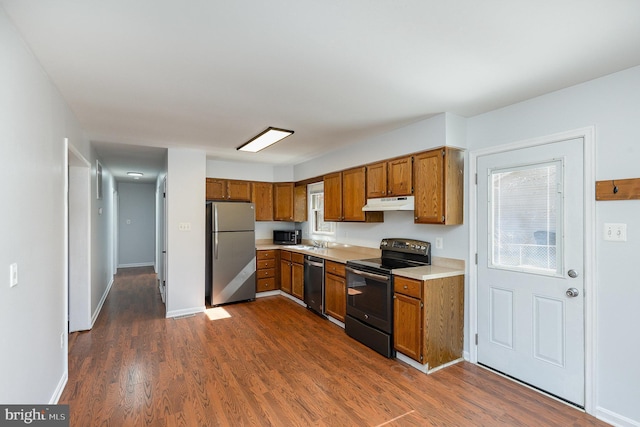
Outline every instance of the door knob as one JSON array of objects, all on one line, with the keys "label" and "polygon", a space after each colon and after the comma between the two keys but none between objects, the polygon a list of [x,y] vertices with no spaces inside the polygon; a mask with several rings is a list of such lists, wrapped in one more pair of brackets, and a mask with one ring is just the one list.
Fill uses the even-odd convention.
[{"label": "door knob", "polygon": [[567,274],[571,278],[577,278],[578,276],[578,274],[576,270],[570,269]]},{"label": "door knob", "polygon": [[580,294],[579,293],[578,289],[574,288],[569,288],[568,290],[567,288],[566,295],[569,297],[576,297]]}]

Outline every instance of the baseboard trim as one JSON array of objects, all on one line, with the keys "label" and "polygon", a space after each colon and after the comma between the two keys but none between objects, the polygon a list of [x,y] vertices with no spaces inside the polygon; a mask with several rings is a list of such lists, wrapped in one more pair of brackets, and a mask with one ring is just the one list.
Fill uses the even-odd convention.
[{"label": "baseboard trim", "polygon": [[140,267],[144,267],[151,266],[155,268],[155,263],[153,262],[145,262],[141,263],[136,263],[120,264],[119,263],[118,268],[125,268]]},{"label": "baseboard trim", "polygon": [[613,412],[604,408],[598,407],[594,416],[599,419],[615,426],[624,427],[640,427],[640,422],[628,418]]},{"label": "baseboard trim", "polygon": [[89,329],[92,329],[99,315],[108,295],[111,289],[114,282],[114,279],[112,275],[111,279],[108,284],[107,287],[100,300],[97,307],[92,316],[91,323],[91,328]]},{"label": "baseboard trim", "polygon": [[190,315],[193,314],[201,313],[205,312],[205,306],[201,306],[199,307],[195,307],[184,309],[167,311],[166,314],[166,318],[173,318]]},{"label": "baseboard trim", "polygon": [[50,405],[57,404],[65,388],[68,381],[68,367],[65,367],[65,371],[62,376],[49,402]]}]

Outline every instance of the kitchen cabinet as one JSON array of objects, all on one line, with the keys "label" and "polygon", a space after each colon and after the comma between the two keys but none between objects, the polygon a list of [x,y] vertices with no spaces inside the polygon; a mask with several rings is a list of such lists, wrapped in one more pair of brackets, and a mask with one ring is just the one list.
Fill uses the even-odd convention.
[{"label": "kitchen cabinet", "polygon": [[274,220],[279,221],[294,221],[294,183],[289,182],[287,183],[274,183],[273,185],[274,197],[273,195],[274,203]]},{"label": "kitchen cabinet", "polygon": [[285,292],[292,295],[300,300],[304,300],[304,255],[299,253],[282,250],[280,252],[280,289]]},{"label": "kitchen cabinet", "polygon": [[413,159],[412,155],[400,158],[394,159],[366,166],[367,198],[393,197],[400,196],[407,196],[413,194],[413,178],[412,173]]},{"label": "kitchen cabinet", "polygon": [[346,290],[345,265],[340,263],[326,260],[325,263],[325,314],[326,314],[344,323],[346,312]]},{"label": "kitchen cabinet", "polygon": [[295,185],[294,190],[294,222],[303,222],[308,220],[307,209],[307,185],[300,184],[302,185]]},{"label": "kitchen cabinet", "polygon": [[292,266],[291,257],[292,253],[289,251],[280,250],[280,290],[290,294],[292,293]]},{"label": "kitchen cabinet", "polygon": [[463,347],[464,305],[464,275],[419,281],[398,276],[394,276],[394,348],[398,351],[426,366],[430,370],[461,358]]},{"label": "kitchen cabinet", "polygon": [[247,181],[210,178],[206,178],[206,199],[209,200],[232,201],[243,201],[247,202],[251,201],[251,182]]},{"label": "kitchen cabinet", "polygon": [[415,202],[414,223],[420,223],[454,225],[463,223],[463,186],[464,156],[462,150],[450,147],[443,147],[414,155],[413,178]]},{"label": "kitchen cabinet", "polygon": [[255,206],[255,217],[256,221],[273,221],[274,208],[273,199],[273,184],[268,182],[251,182],[251,200]]},{"label": "kitchen cabinet", "polygon": [[277,282],[277,256],[275,250],[260,250],[256,252],[256,292],[260,292],[276,290],[278,289]]},{"label": "kitchen cabinet", "polygon": [[336,222],[342,221],[349,222],[383,222],[383,212],[363,212],[362,208],[366,203],[366,167],[359,167],[326,175],[323,177],[324,185],[324,220]]},{"label": "kitchen cabinet", "polygon": [[304,255],[295,252],[291,254],[291,294],[295,297],[301,300],[304,300]]}]

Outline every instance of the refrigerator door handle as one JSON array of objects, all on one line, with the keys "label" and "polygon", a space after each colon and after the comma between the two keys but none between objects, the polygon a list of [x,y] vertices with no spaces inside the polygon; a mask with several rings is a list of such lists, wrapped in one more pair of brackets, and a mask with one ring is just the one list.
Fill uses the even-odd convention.
[{"label": "refrigerator door handle", "polygon": [[218,205],[214,204],[213,220],[214,224],[213,223],[214,239],[213,245],[214,247],[214,259],[218,260],[218,248],[219,244],[218,237]]},{"label": "refrigerator door handle", "polygon": [[213,229],[214,233],[217,233],[218,231],[218,205],[216,204],[214,204],[213,221]]},{"label": "refrigerator door handle", "polygon": [[218,260],[218,250],[219,244],[218,240],[219,236],[217,232],[215,233],[214,234],[214,240],[213,244],[214,248],[214,259]]}]

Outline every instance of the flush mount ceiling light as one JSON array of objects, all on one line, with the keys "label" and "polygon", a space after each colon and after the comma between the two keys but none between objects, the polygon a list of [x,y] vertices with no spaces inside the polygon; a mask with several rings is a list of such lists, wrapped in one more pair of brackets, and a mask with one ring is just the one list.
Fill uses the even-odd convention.
[{"label": "flush mount ceiling light", "polygon": [[252,152],[257,152],[289,136],[294,133],[294,131],[270,127],[244,144],[237,148],[237,150]]},{"label": "flush mount ceiling light", "polygon": [[143,176],[143,173],[139,172],[127,172],[127,175],[133,177],[134,179],[138,179]]}]

